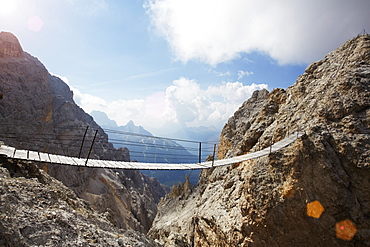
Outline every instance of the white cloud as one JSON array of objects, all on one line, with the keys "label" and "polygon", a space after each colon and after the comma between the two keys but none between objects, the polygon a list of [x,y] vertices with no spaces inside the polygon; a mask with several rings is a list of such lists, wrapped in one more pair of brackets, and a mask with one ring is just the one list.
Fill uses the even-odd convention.
[{"label": "white cloud", "polygon": [[[88,113],[90,113],[94,110],[105,112],[109,118],[114,120],[120,125],[124,125],[130,120],[134,120],[141,119],[148,122],[150,116],[146,114],[146,101],[143,99],[125,100],[121,99],[114,101],[109,102],[99,97],[84,93],[81,93],[78,89],[71,87],[71,89],[74,93],[74,99],[76,103]],[[142,124],[142,121],[138,121]]]},{"label": "white cloud", "polygon": [[238,80],[242,79],[244,76],[249,76],[255,74],[251,71],[240,71],[239,69],[238,74]]},{"label": "white cloud", "polygon": [[225,76],[231,76],[231,75],[230,71],[228,71],[224,73],[222,72],[217,72],[216,75],[220,77]]},{"label": "white cloud", "polygon": [[219,77],[229,76],[233,75],[232,74],[229,70],[225,72],[222,72],[211,69],[208,69],[208,72],[211,73],[212,73]]},{"label": "white cloud", "polygon": [[364,29],[370,29],[369,15],[370,11],[370,0],[313,0],[307,1],[285,0],[201,0],[149,0],[145,6],[150,17],[153,27],[169,42],[178,60],[186,62],[192,59],[198,59],[209,64],[213,65],[239,57],[241,53],[256,51],[267,53],[281,64],[294,63],[308,63],[320,59],[330,51],[334,49],[346,40],[356,35]]},{"label": "white cloud", "polygon": [[107,11],[109,8],[109,6],[106,0],[67,0],[65,1],[75,7],[77,11],[78,11],[82,14],[87,15],[93,15],[98,14],[98,13]]},{"label": "white cloud", "polygon": [[175,80],[171,86],[166,89],[166,97],[169,109],[172,117],[172,121],[181,122],[185,122],[190,126],[197,126],[202,125],[207,126],[214,125],[218,126],[224,124],[227,120],[240,106],[244,101],[248,99],[255,90],[258,90],[269,87],[265,84],[254,84],[246,86],[239,82],[229,82],[216,86],[210,86],[205,89],[201,89],[198,83],[194,80],[190,80],[186,78],[180,78],[179,80]]},{"label": "white cloud", "polygon": [[72,92],[73,90],[74,95],[74,99],[77,104],[83,108],[86,112],[90,112],[94,110],[97,110],[104,109],[107,107],[108,103],[103,99],[97,96],[95,96],[88,94],[81,93],[78,89],[71,87]]},{"label": "white cloud", "polygon": [[[99,97],[84,93],[77,89],[70,86],[74,94],[74,101],[88,113],[94,110],[102,111],[106,113],[110,119],[115,120],[118,125],[125,125],[129,120],[133,120],[135,124],[144,126],[148,129],[152,128],[160,128],[169,123],[175,123],[186,124],[189,126],[215,126],[222,127],[228,119],[241,105],[246,100],[250,97],[255,90],[258,90],[269,87],[267,84],[260,84],[244,85],[240,82],[225,82],[216,86],[212,86],[202,89],[199,83],[195,80],[184,78],[173,81],[172,85],[168,87],[165,92],[157,92],[143,99],[125,100],[122,99],[109,102]],[[63,80],[68,84],[68,78],[58,76]]]}]

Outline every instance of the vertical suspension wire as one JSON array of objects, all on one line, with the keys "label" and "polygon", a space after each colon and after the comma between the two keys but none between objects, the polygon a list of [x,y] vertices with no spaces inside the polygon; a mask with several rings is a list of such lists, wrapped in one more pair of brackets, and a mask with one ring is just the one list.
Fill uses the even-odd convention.
[{"label": "vertical suspension wire", "polygon": [[83,146],[87,132],[89,128],[89,126],[87,126],[84,134],[80,149],[79,153],[78,158],[81,158],[81,155]]},{"label": "vertical suspension wire", "polygon": [[202,146],[202,142],[199,142],[199,163],[201,163],[201,159],[202,151],[201,152]]},{"label": "vertical suspension wire", "polygon": [[88,162],[93,146],[95,141],[96,135],[97,137],[98,130],[96,130],[95,133],[94,138],[93,138],[91,146],[86,160],[85,165],[86,167]]}]

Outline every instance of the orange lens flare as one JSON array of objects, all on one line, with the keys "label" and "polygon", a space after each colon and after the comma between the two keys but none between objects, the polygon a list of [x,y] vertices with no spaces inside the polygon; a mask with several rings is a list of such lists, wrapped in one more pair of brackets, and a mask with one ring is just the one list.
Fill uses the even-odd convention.
[{"label": "orange lens flare", "polygon": [[357,231],[357,229],[355,225],[353,224],[351,220],[347,219],[346,220],[336,223],[336,236],[341,239],[348,241],[352,240]]},{"label": "orange lens flare", "polygon": [[319,201],[314,201],[312,202],[307,204],[307,215],[314,218],[320,218],[320,217],[324,210],[324,208]]}]

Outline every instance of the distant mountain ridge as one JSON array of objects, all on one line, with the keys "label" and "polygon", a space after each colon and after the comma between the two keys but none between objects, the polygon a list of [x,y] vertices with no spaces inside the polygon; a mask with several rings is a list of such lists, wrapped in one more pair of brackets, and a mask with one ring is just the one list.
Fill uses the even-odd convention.
[{"label": "distant mountain ridge", "polygon": [[[132,120],[128,122],[125,126],[117,126],[116,122],[109,119],[105,113],[96,111],[91,112],[91,114],[97,122],[99,122],[103,128],[110,129],[122,132],[111,133],[108,131],[109,137],[117,148],[124,146],[129,148],[130,152],[131,160],[136,160],[140,162],[157,163],[193,163],[198,161],[198,157],[188,152],[185,148],[174,141],[155,137],[141,126],[136,126]],[[137,134],[132,136],[128,133]],[[122,140],[122,143],[117,142]]]},{"label": "distant mountain ridge", "polygon": [[151,136],[152,134],[141,126],[136,126],[132,120],[131,120],[124,126],[118,126],[116,122],[117,121],[112,120],[108,117],[106,113],[99,111],[93,110],[90,114],[99,125],[104,127],[107,129],[112,129],[127,132]]},{"label": "distant mountain ridge", "polygon": [[[158,163],[198,163],[199,157],[187,151],[185,148],[174,141],[155,137],[141,126],[136,126],[132,120],[128,122],[125,126],[118,126],[114,120],[109,119],[107,115],[103,112],[98,111],[94,111],[90,113],[96,121],[105,129],[109,129],[122,132],[122,133],[107,131],[109,138],[116,148],[124,146],[129,149],[131,159],[139,162]],[[185,182],[185,175],[188,174],[190,178],[190,183],[197,184],[200,171],[166,171],[152,170],[148,171],[144,170],[140,172],[152,177],[155,177],[163,184],[170,186],[179,182]],[[137,135],[124,134],[123,132],[137,134]]]}]

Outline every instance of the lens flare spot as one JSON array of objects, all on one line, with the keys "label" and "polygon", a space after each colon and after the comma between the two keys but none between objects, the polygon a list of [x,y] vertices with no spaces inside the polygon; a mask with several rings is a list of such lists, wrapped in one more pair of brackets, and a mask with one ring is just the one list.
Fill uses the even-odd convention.
[{"label": "lens flare spot", "polygon": [[0,15],[2,15],[4,16],[12,14],[15,10],[18,4],[18,1],[14,0],[0,0]]},{"label": "lens flare spot", "polygon": [[314,201],[312,202],[307,204],[307,215],[311,217],[317,218],[321,218],[320,217],[324,210],[324,208],[319,201]]},{"label": "lens flare spot", "polygon": [[348,241],[352,240],[357,231],[357,229],[355,225],[353,224],[351,220],[347,219],[346,220],[336,223],[336,236],[341,239]]},{"label": "lens flare spot", "polygon": [[28,29],[32,31],[39,32],[42,28],[44,24],[44,23],[40,17],[39,16],[35,16],[31,18],[28,21]]}]

